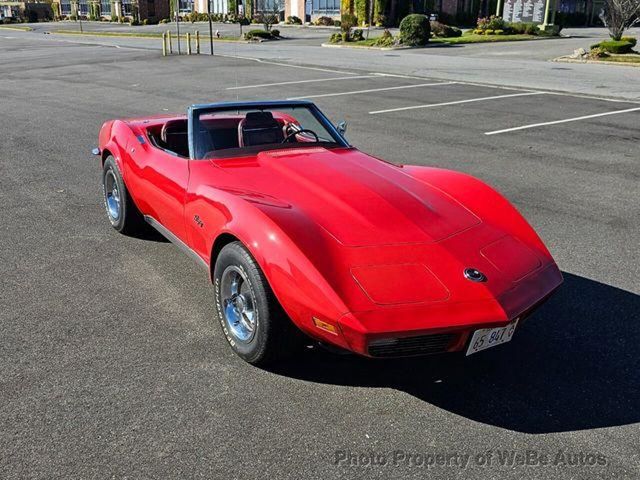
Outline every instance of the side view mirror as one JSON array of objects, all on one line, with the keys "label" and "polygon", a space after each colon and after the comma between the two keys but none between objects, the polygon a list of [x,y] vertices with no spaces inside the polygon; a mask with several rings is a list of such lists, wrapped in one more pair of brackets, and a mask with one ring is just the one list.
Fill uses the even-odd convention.
[{"label": "side view mirror", "polygon": [[336,126],[337,131],[343,136],[345,135],[347,128],[347,122],[345,121],[340,121]]}]

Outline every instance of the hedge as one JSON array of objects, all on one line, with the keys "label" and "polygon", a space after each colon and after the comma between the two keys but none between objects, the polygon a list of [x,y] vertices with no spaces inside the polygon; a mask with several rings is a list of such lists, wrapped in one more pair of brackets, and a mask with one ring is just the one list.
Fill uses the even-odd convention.
[{"label": "hedge", "polygon": [[600,48],[608,53],[619,54],[631,53],[634,46],[633,42],[625,40],[621,40],[617,41],[613,40],[603,41],[597,44],[592,45],[591,48],[592,49]]},{"label": "hedge", "polygon": [[410,14],[403,19],[400,24],[400,38],[405,45],[416,46],[426,45],[428,43],[430,36],[430,23],[427,16],[420,14]]},{"label": "hedge", "polygon": [[267,31],[265,30],[255,29],[249,31],[245,33],[245,38],[247,39],[260,38],[265,39],[269,39],[273,38],[272,32]]}]

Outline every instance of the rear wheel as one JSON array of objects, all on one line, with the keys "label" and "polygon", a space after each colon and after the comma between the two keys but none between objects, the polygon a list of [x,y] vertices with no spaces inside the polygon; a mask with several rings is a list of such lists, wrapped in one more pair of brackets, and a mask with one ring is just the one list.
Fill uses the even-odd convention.
[{"label": "rear wheel", "polygon": [[145,227],[145,223],[143,217],[134,203],[125,185],[121,174],[113,156],[108,156],[104,163],[102,179],[104,204],[108,218],[112,226],[118,231],[124,234],[133,235],[141,232]]},{"label": "rear wheel", "polygon": [[239,242],[232,242],[222,249],[216,261],[214,272],[214,289],[217,314],[225,336],[232,349],[247,362],[256,365],[265,365],[281,359],[295,350],[300,342],[301,335],[293,325],[280,306],[257,263],[243,245]]}]

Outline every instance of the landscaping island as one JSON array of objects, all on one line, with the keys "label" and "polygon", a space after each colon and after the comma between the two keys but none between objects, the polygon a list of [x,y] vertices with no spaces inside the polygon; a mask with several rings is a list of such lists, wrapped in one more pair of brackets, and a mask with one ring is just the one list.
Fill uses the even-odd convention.
[{"label": "landscaping island", "polygon": [[578,49],[571,55],[560,57],[553,60],[561,62],[580,63],[621,64],[629,66],[640,66],[640,53],[634,50],[637,44],[637,39],[634,37],[621,37],[620,40],[608,40],[592,45],[589,51],[582,49]]},{"label": "landscaping island", "polygon": [[425,47],[430,43],[441,44],[461,44],[535,40],[549,38],[559,38],[559,28],[549,31],[541,30],[536,23],[508,23],[500,17],[493,16],[479,19],[475,28],[464,32],[459,28],[436,21],[429,21],[427,16],[419,14],[408,15],[400,24],[400,30],[397,36],[392,35],[389,30],[385,30],[380,37],[365,39],[363,30],[355,27],[355,17],[348,15],[343,15],[341,26],[341,33],[334,33],[323,46],[339,46],[344,47],[389,49],[400,48]]}]

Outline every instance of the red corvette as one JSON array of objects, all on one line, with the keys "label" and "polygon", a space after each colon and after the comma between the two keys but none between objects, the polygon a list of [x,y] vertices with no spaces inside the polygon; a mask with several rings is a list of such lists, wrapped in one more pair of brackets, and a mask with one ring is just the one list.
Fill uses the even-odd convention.
[{"label": "red corvette", "polygon": [[107,121],[101,128],[96,154],[102,159],[104,201],[109,220],[117,231],[133,235],[148,223],[206,267],[213,283],[217,314],[227,340],[235,352],[250,363],[261,364],[275,359],[292,349],[304,334],[318,341],[370,357],[393,357],[465,350],[469,354],[509,341],[522,323],[563,281],[560,271],[539,236],[509,202],[489,186],[465,174],[431,167],[397,166],[358,151],[344,137],[344,123],[335,128],[312,102],[294,101],[224,103],[191,106],[187,114]]}]

